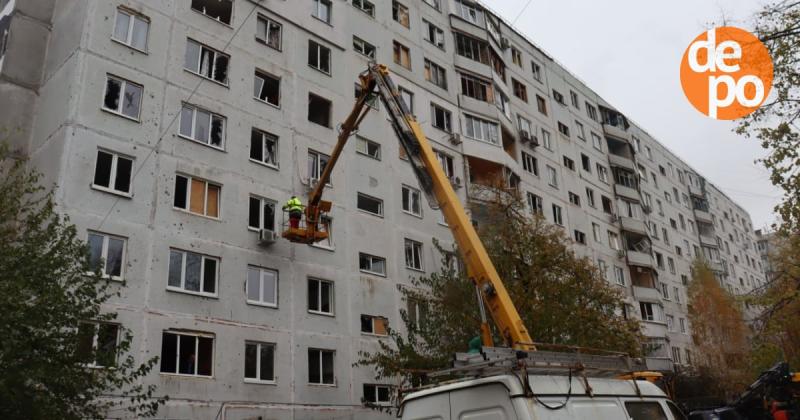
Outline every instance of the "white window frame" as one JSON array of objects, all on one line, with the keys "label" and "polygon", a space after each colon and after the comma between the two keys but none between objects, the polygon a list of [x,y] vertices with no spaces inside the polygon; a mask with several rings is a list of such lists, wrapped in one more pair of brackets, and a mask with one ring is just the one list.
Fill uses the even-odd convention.
[{"label": "white window frame", "polygon": [[[391,400],[392,386],[384,384],[363,384],[362,392],[365,394],[362,397],[364,401],[370,404],[375,405],[386,406],[391,405]],[[374,387],[375,401],[371,401],[366,398],[366,387]],[[379,394],[380,396],[379,389],[386,389],[388,398],[385,401],[380,399]],[[431,0],[424,0],[426,3]]]},{"label": "white window frame", "polygon": [[482,118],[464,113],[464,121],[465,125],[464,132],[466,137],[487,143],[497,146],[500,146],[500,131],[499,124]]},{"label": "white window frame", "polygon": [[[179,173],[175,175],[177,184],[177,177],[184,177],[187,181],[185,200],[186,204],[186,208],[178,207],[174,205],[174,196],[173,199],[173,209],[186,212],[190,214],[209,218],[215,220],[220,220],[222,211],[221,207],[222,201],[222,186],[213,182],[201,178],[197,178]],[[196,213],[191,210],[191,189],[192,181],[196,180],[204,182],[205,186],[204,194],[203,213]],[[208,215],[208,209],[209,197],[208,193],[209,189],[209,185],[215,186],[218,188],[217,201],[217,216]]]},{"label": "white window frame", "polygon": [[277,103],[270,102],[268,98],[264,99],[259,96],[255,95],[256,90],[254,85],[254,100],[255,99],[260,102],[265,103],[276,108],[281,109],[281,86],[282,78],[261,70],[257,69],[254,72],[254,84],[261,82],[261,88],[257,91],[262,91],[267,82],[266,78],[272,79],[277,81],[278,87]]},{"label": "white window frame", "polygon": [[[404,213],[412,215],[416,217],[423,218],[422,210],[421,194],[420,190],[407,185],[403,184],[401,188],[401,208]],[[409,209],[405,208],[403,197],[408,194],[408,201]],[[416,202],[418,208],[418,212],[414,212],[414,202]]]},{"label": "white window frame", "polygon": [[[327,75],[331,76],[331,70],[332,50],[329,48],[316,41],[309,39],[308,46],[309,49],[316,48],[316,57],[317,63],[320,67],[315,66],[309,62],[308,66]],[[323,49],[328,51],[327,58],[325,62],[327,65],[327,70],[324,69],[322,65],[324,63],[323,58],[324,58],[322,53]]]},{"label": "white window frame", "polygon": [[[381,160],[381,155],[382,149],[381,144],[373,141],[361,136],[356,135],[356,151],[357,153],[379,161]],[[376,146],[376,151],[375,155],[369,153],[370,146]]]},{"label": "white window frame", "polygon": [[[365,314],[361,314],[360,321],[363,321],[364,318],[368,318],[370,321],[370,329],[373,331],[363,331],[363,329],[360,331],[362,335],[374,336],[379,337],[383,337],[388,336],[388,318],[382,316],[378,316]],[[384,324],[384,328],[386,331],[386,333],[382,334],[375,332],[375,320],[381,320]]]},{"label": "white window frame", "polygon": [[[336,386],[337,380],[335,372],[336,352],[335,350],[328,349],[312,348],[308,348],[309,366],[309,373],[308,384],[315,386]],[[310,373],[310,361],[312,356],[311,354],[312,350],[318,352],[319,360],[319,366],[320,370],[318,374],[319,374],[320,382],[311,382]],[[333,381],[328,383],[329,382],[324,382],[324,372],[325,370],[323,362],[324,360],[323,353],[329,353],[332,355],[331,360],[332,365],[331,369],[333,372]]]},{"label": "white window frame", "polygon": [[316,19],[331,25],[332,20],[333,4],[331,0],[312,0],[314,7],[312,11],[312,16]]},{"label": "white window frame", "polygon": [[540,196],[531,192],[526,192],[526,200],[532,214],[543,214],[543,198]]},{"label": "white window frame", "polygon": [[[278,210],[277,203],[273,200],[255,195],[250,195],[248,199],[248,230],[258,232],[262,230],[267,228],[264,224],[264,216],[265,218],[264,209],[266,206],[271,205],[273,209],[273,215],[272,226],[273,228],[268,230],[277,231],[276,215]],[[249,206],[251,200],[257,200],[259,203],[259,208],[258,227],[254,227],[250,225],[249,214]]]},{"label": "white window frame", "polygon": [[[249,346],[256,346],[256,378],[246,377],[246,365],[244,370],[243,380],[245,383],[262,384],[275,384],[276,382],[275,367],[276,343],[261,342],[249,340],[245,341],[245,347]],[[263,361],[261,357],[262,353],[262,347],[271,347],[272,351],[273,379],[265,379],[261,378],[261,368]],[[246,364],[246,357],[244,357]],[[245,349],[245,355],[246,353],[246,348]]]},{"label": "white window frame", "polygon": [[[79,323],[78,332],[80,329],[80,325],[84,325],[91,326],[93,329],[92,333],[91,354],[81,356],[92,356],[92,361],[88,363],[84,363],[83,365],[90,368],[113,368],[119,360],[119,355],[120,333],[122,328],[121,324],[108,322],[88,321],[80,321]],[[99,329],[101,325],[106,325],[115,327],[116,331],[115,338],[114,353],[115,355],[114,360],[114,364],[108,366],[98,363],[97,358],[99,335]]]},{"label": "white window frame", "polygon": [[[431,103],[431,125],[435,128],[444,131],[448,133],[452,133],[452,113],[451,111],[432,102]],[[437,110],[441,112],[444,119],[443,123],[443,127],[438,126],[437,123],[438,119],[436,117]]]},{"label": "white window frame", "polygon": [[[335,282],[313,277],[307,277],[307,290],[308,288],[308,283],[313,282],[318,282],[317,293],[317,297],[316,302],[319,309],[315,309],[307,308],[307,312],[314,314],[335,317]],[[323,283],[329,285],[330,290],[329,295],[329,301],[330,312],[326,312],[322,310],[322,287]],[[306,293],[310,293],[309,289]]]},{"label": "white window frame", "polygon": [[442,169],[446,177],[453,182],[455,181],[455,168],[454,161],[452,156],[439,150],[435,150],[436,155]]},{"label": "white window frame", "polygon": [[602,141],[601,137],[597,134],[591,131],[591,135],[593,147],[599,151],[603,151],[602,145]]},{"label": "white window frame", "polygon": [[447,79],[447,72],[445,68],[426,58],[424,60],[425,75],[425,79],[429,82],[444,90],[448,90]]},{"label": "white window frame", "polygon": [[[418,271],[424,271],[424,264],[423,243],[421,242],[406,238],[404,238],[404,243],[405,265],[407,269]],[[409,265],[409,248],[411,251],[412,265]],[[416,262],[420,263],[418,267],[412,264]],[[417,260],[419,261],[412,261]]]},{"label": "white window frame", "polygon": [[[247,304],[272,308],[278,308],[279,300],[279,271],[274,269],[252,265],[247,265],[247,276],[245,284],[245,296]],[[250,297],[250,274],[251,270],[257,270],[259,277],[259,300],[252,300]],[[265,283],[270,279],[266,279],[270,274],[272,277],[272,286],[274,290],[274,302],[270,302],[264,299]]]},{"label": "white window frame", "polygon": [[[198,54],[192,68],[187,68],[186,57],[184,57],[184,70],[210,81],[227,87],[229,85],[231,56],[227,54],[199,42],[191,38],[187,38],[187,52],[184,56],[188,55],[189,44],[195,44],[198,48]],[[225,77],[224,81],[217,80],[213,77],[216,72],[217,60],[220,55],[228,58],[227,59]],[[213,54],[213,59],[210,60],[210,72],[211,76],[207,76],[201,72],[202,70],[201,66],[204,49]]]},{"label": "white window frame", "polygon": [[553,151],[552,143],[551,134],[550,132],[543,128],[541,130],[542,144],[544,148],[550,151]]},{"label": "white window frame", "polygon": [[[356,208],[361,212],[375,216],[383,218],[384,216],[384,202],[382,199],[366,194],[357,191],[357,199]],[[364,197],[370,200],[374,200],[379,203],[380,210],[379,213],[375,213],[368,210],[362,208],[358,206],[358,197]]]},{"label": "white window frame", "polygon": [[[142,85],[111,74],[106,74],[106,80],[101,108],[102,110],[133,121],[140,122],[142,107],[144,96],[144,86]],[[137,112],[136,116],[128,115],[123,112],[124,107],[123,104],[125,97],[126,91],[129,85],[139,89],[139,100],[137,106]],[[113,80],[120,84],[119,95],[117,109],[114,109],[107,107],[105,101],[108,94],[108,85],[109,79]]]},{"label": "white window frame", "polygon": [[[118,281],[122,281],[125,276],[125,272],[127,252],[127,238],[125,237],[89,230],[87,237],[87,245],[88,243],[88,236],[94,235],[102,238],[101,254],[100,257],[102,260],[102,266],[100,270],[103,278]],[[111,275],[107,273],[108,251],[109,244],[111,239],[117,240],[122,242],[122,248],[120,258],[120,274],[117,276]]]},{"label": "white window frame", "polygon": [[556,204],[552,204],[552,211],[553,215],[554,223],[560,226],[564,226],[563,219],[563,209],[559,206]]},{"label": "white window frame", "polygon": [[[162,372],[159,366],[159,374],[164,375],[210,378],[214,376],[215,367],[214,362],[216,351],[215,347],[216,343],[216,339],[215,335],[207,333],[178,331],[169,329],[162,331],[162,352],[163,350],[163,346],[164,334],[169,334],[177,336],[177,341],[175,359],[176,372]],[[191,374],[185,373],[180,373],[180,341],[182,336],[194,337],[195,341],[195,365],[193,369],[195,373]],[[210,375],[201,375],[198,373],[199,353],[199,338],[210,338],[212,341],[211,352],[211,370]]]},{"label": "white window frame", "polygon": [[[368,0],[352,0],[352,6],[361,11],[369,16],[373,18],[375,17],[375,4]],[[364,5],[370,5],[368,7]]]},{"label": "white window frame", "polygon": [[[177,248],[170,248],[169,257],[167,263],[168,268],[167,273],[167,284],[166,289],[171,291],[188,294],[217,298],[219,294],[219,286],[220,268],[221,258]],[[194,254],[200,256],[199,290],[197,291],[186,289],[186,267],[188,259],[188,254]],[[174,286],[169,284],[169,265],[171,265],[172,252],[182,253],[181,262],[180,285]],[[204,292],[205,279],[205,260],[211,260],[215,261],[214,293]]]},{"label": "white window frame", "polygon": [[[387,272],[386,258],[362,252],[359,252],[359,271],[361,272],[379,276],[386,277],[387,275],[386,270]],[[372,270],[372,267],[374,267],[375,261],[383,261],[383,272],[379,271]],[[361,259],[366,257],[369,261],[370,268],[361,268]]]},{"label": "white window frame", "polygon": [[615,265],[614,267],[615,279],[617,284],[623,286],[627,283],[625,283],[624,269],[621,267]]},{"label": "white window frame", "polygon": [[433,45],[442,50],[445,50],[445,38],[443,30],[426,19],[422,19],[425,30],[423,34],[423,39]]},{"label": "white window frame", "polygon": [[[279,137],[271,133],[255,128],[251,128],[251,148],[253,147],[252,142],[252,137],[255,131],[261,136],[260,145],[261,143],[261,147],[262,160],[258,160],[252,157],[252,149],[248,157],[251,162],[252,162],[275,169],[279,169],[280,165],[279,154]],[[267,153],[267,144],[270,140],[274,143],[274,151],[272,154],[275,162],[269,162],[265,160],[269,153]]]},{"label": "white window frame", "polygon": [[546,165],[546,169],[548,176],[548,185],[556,189],[560,188],[559,187],[557,170],[553,167],[549,165]]},{"label": "white window frame", "polygon": [[[283,25],[275,20],[261,14],[258,14],[257,21],[257,27],[255,39],[265,45],[278,51],[282,51],[283,32],[282,31]],[[273,45],[270,41],[269,35],[272,27],[277,27],[279,34],[277,42],[277,45]],[[263,21],[264,34],[259,33],[260,25]]]},{"label": "white window frame", "polygon": [[[375,59],[377,51],[377,47],[370,43],[355,35],[353,35],[353,49],[361,55],[370,59]],[[371,49],[371,55],[370,51]]]},{"label": "white window frame", "polygon": [[[127,197],[133,197],[133,177],[134,173],[133,168],[134,160],[132,157],[121,155],[121,154],[104,149],[99,149],[95,159],[95,165],[91,187],[94,189],[110,193]],[[98,169],[98,158],[100,153],[108,154],[112,156],[112,160],[109,177],[109,185],[108,187],[94,183]],[[115,189],[117,175],[119,175],[117,170],[118,168],[119,159],[127,160],[131,162],[131,172],[128,181],[128,190],[127,192]]]},{"label": "white window frame", "polygon": [[[150,19],[145,16],[126,9],[121,7],[117,7],[114,22],[114,26],[111,37],[112,40],[135,50],[145,53],[147,53],[149,40]],[[140,48],[133,45],[133,34],[136,22],[137,21],[146,23],[145,30],[144,48]],[[128,26],[125,37],[127,39],[120,39],[115,37],[119,16],[120,14],[128,16]]]},{"label": "white window frame", "polygon": [[[393,20],[405,28],[410,29],[411,23],[410,25],[411,19],[410,12],[409,8],[405,5],[396,0],[392,0],[392,14]],[[401,13],[404,13],[406,17],[406,24],[403,23],[401,17]]]},{"label": "white window frame", "polygon": [[[227,119],[223,116],[206,109],[193,105],[184,102],[181,107],[181,120],[179,125],[178,136],[218,150],[225,150],[226,142]],[[198,116],[201,111],[209,114],[208,127],[208,134],[207,139],[201,139],[197,138],[197,126]],[[221,131],[221,143],[219,146],[212,144],[212,137],[213,125],[215,118],[219,120],[222,126]],[[192,118],[191,125],[191,133],[187,135],[181,132],[184,115],[184,110],[191,111]]]}]

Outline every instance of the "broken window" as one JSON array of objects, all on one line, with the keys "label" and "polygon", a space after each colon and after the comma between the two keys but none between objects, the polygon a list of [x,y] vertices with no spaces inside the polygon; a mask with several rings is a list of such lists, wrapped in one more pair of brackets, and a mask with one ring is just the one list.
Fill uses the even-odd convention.
[{"label": "broken window", "polygon": [[308,278],[308,312],[329,315],[334,315],[334,283],[329,281],[311,278]]},{"label": "broken window", "polygon": [[543,199],[539,196],[530,192],[527,192],[526,195],[528,205],[530,209],[533,214],[543,214]]},{"label": "broken window", "polygon": [[391,386],[387,385],[365,384],[363,386],[363,400],[369,403],[382,405],[391,404]]},{"label": "broken window", "polygon": [[219,149],[224,149],[225,133],[225,117],[214,113],[210,111],[187,104],[183,104],[181,112],[180,131],[181,136],[188,138]]},{"label": "broken window", "polygon": [[465,128],[465,134],[467,137],[497,145],[499,144],[499,128],[498,124],[472,115],[464,114]]},{"label": "broken window", "polygon": [[494,102],[494,93],[492,83],[483,79],[475,77],[463,73],[460,75],[461,81],[462,94],[477,100],[492,103]]},{"label": "broken window", "polygon": [[188,38],[185,56],[185,69],[208,79],[227,85],[228,81],[228,67],[230,56]]},{"label": "broken window", "polygon": [[192,333],[172,331],[163,331],[162,336],[161,363],[160,372],[165,373],[196,376],[212,376],[212,372],[214,345],[214,336],[206,333]]},{"label": "broken window", "polygon": [[409,90],[399,86],[398,90],[401,98],[405,104],[408,111],[413,114],[414,108],[413,103],[413,99],[414,93]]},{"label": "broken window", "polygon": [[373,3],[368,0],[353,0],[352,3],[354,7],[362,11],[370,16],[374,17],[375,13],[375,7]]},{"label": "broken window", "polygon": [[309,375],[309,384],[326,385],[335,385],[334,366],[334,359],[335,351],[331,350],[313,349],[308,349],[308,357],[309,365],[308,369]]},{"label": "broken window", "polygon": [[402,187],[402,210],[413,215],[421,217],[422,215],[421,211],[420,198],[420,191],[414,188],[404,185]]},{"label": "broken window", "polygon": [[405,253],[405,259],[406,267],[411,269],[418,270],[423,270],[422,255],[422,243],[409,239],[405,239],[404,243]]},{"label": "broken window", "polygon": [[559,224],[557,225],[563,226],[562,209],[561,207],[553,203],[552,208],[554,223]]},{"label": "broken window", "polygon": [[219,259],[215,257],[207,256],[192,252],[175,249],[170,249],[168,284],[168,289],[212,296],[216,296]]},{"label": "broken window", "polygon": [[406,28],[410,28],[410,22],[409,11],[407,7],[397,1],[392,1],[392,12],[393,20],[399,23]]},{"label": "broken window", "polygon": [[456,53],[461,56],[486,65],[490,65],[491,63],[490,51],[488,43],[460,32],[454,32]]},{"label": "broken window", "polygon": [[146,17],[132,12],[125,9],[119,8],[116,15],[114,31],[112,37],[116,41],[141,51],[146,51],[150,21]]},{"label": "broken window", "polygon": [[409,48],[400,43],[396,41],[393,41],[393,55],[394,63],[398,64],[407,69],[411,70],[411,65],[410,52]]},{"label": "broken window", "polygon": [[191,9],[201,13],[209,17],[218,21],[229,25],[231,22],[233,3],[231,0],[191,0]]},{"label": "broken window", "polygon": [[259,163],[262,163],[268,166],[277,167],[279,166],[278,154],[278,137],[272,134],[253,128],[251,131],[251,136],[250,159]]},{"label": "broken window", "polygon": [[245,342],[245,355],[244,378],[246,382],[252,382],[271,383],[275,381],[274,369],[275,343]]},{"label": "broken window", "polygon": [[131,188],[131,180],[133,160],[115,153],[99,150],[97,154],[95,172],[93,182],[93,187],[111,192],[120,193],[130,196]]},{"label": "broken window", "polygon": [[[365,101],[366,105],[378,111],[380,102],[378,96],[373,93],[367,94],[367,96]],[[360,98],[362,93],[362,88],[360,83],[354,83],[354,100]]]},{"label": "broken window", "polygon": [[455,176],[454,167],[453,157],[440,151],[436,151],[436,155],[439,162],[444,172],[445,176],[449,178],[452,182]]},{"label": "broken window", "polygon": [[655,306],[651,303],[645,302],[640,302],[640,308],[641,312],[642,320],[649,321],[655,321],[655,314],[653,306]]},{"label": "broken window", "polygon": [[274,20],[273,20],[262,15],[258,15],[257,22],[256,40],[257,40],[275,49],[280,51],[282,43],[282,25]]},{"label": "broken window", "polygon": [[381,160],[381,148],[380,144],[367,139],[357,135],[356,140],[356,151],[361,154],[368,156],[377,160]]},{"label": "broken window", "polygon": [[280,87],[281,79],[275,76],[256,70],[254,78],[254,97],[275,106],[280,106]]},{"label": "broken window", "polygon": [[610,214],[614,214],[613,205],[613,203],[611,199],[605,196],[601,196],[601,200],[604,212]]},{"label": "broken window", "polygon": [[208,182],[204,180],[192,178],[187,176],[177,175],[176,178],[174,202],[174,207],[198,214],[216,218],[219,214],[220,195],[221,187]]},{"label": "broken window", "polygon": [[387,335],[387,328],[388,321],[385,317],[381,317],[362,314],[360,318],[361,324],[361,331],[362,333],[378,335]]},{"label": "broken window", "polygon": [[139,119],[143,88],[142,86],[126,80],[109,75],[107,75],[107,79],[106,88],[103,105],[103,109],[138,121]]},{"label": "broken window", "polygon": [[250,196],[249,201],[249,219],[248,226],[253,229],[259,230],[263,229],[275,231],[275,210],[276,203],[271,200],[254,196]]},{"label": "broken window", "polygon": [[328,48],[312,40],[309,40],[308,45],[308,63],[311,67],[321,71],[327,74],[331,74],[331,50]]},{"label": "broken window", "polygon": [[446,70],[442,67],[434,63],[427,59],[424,59],[424,70],[425,79],[443,89],[447,90],[447,85]]},{"label": "broken window", "polygon": [[278,304],[278,271],[270,269],[252,266],[248,266],[248,270],[246,288],[247,303],[277,308]]},{"label": "broken window", "polygon": [[514,95],[523,101],[527,103],[528,99],[527,94],[527,87],[523,83],[516,80],[512,78],[513,91]]},{"label": "broken window", "polygon": [[332,4],[330,0],[312,0],[314,9],[312,14],[314,17],[327,23],[331,23]]},{"label": "broken window", "polygon": [[111,367],[116,365],[120,326],[116,324],[95,322],[79,322],[77,331],[78,337],[77,352],[83,364],[93,367]]},{"label": "broken window", "polygon": [[563,135],[567,137],[571,136],[570,135],[569,131],[569,127],[565,124],[559,121],[560,122],[557,122],[558,131]]},{"label": "broken window", "polygon": [[446,132],[452,132],[451,118],[451,112],[431,102],[431,107],[432,119],[431,123],[433,127],[437,128]]},{"label": "broken window", "polygon": [[376,47],[373,45],[356,36],[353,36],[353,47],[355,51],[371,59],[375,59]]},{"label": "broken window", "polygon": [[521,158],[522,162],[523,170],[536,176],[538,176],[538,162],[536,157],[522,150],[521,154]]},{"label": "broken window", "polygon": [[383,216],[383,200],[364,194],[358,192],[357,197],[357,209],[379,216]]},{"label": "broken window", "polygon": [[103,277],[121,281],[123,277],[124,258],[126,239],[121,237],[114,236],[96,232],[89,232],[88,236],[89,258],[90,266],[91,270],[98,270]]},{"label": "broken window", "polygon": [[423,24],[425,27],[423,34],[424,39],[430,43],[441,49],[444,49],[445,43],[444,31],[438,27],[423,18]]},{"label": "broken window", "polygon": [[308,100],[308,120],[325,127],[331,127],[331,114],[332,104],[329,100],[311,93],[309,93]]},{"label": "broken window", "polygon": [[[375,274],[383,276],[387,275],[386,274],[386,259],[381,257],[371,255],[364,253],[359,253],[359,267],[360,271],[366,272],[371,274]],[[362,332],[366,332],[363,329],[362,327]]]},{"label": "broken window", "polygon": [[[308,154],[308,176],[310,180],[315,181],[319,180],[322,173],[330,158],[329,156],[309,149]],[[332,177],[328,177],[328,184],[330,186]]]}]

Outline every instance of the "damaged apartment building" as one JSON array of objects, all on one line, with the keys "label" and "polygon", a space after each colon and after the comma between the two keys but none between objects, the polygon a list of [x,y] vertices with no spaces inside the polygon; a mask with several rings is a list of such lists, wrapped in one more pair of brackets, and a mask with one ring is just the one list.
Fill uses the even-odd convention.
[{"label": "damaged apartment building", "polygon": [[[525,197],[529,210],[564,228],[577,253],[595,260],[611,284],[626,292],[626,316],[642,319],[652,370],[680,369],[693,363],[686,293],[693,258],[706,258],[724,287],[739,295],[765,282],[749,214],[686,163],[480,3],[464,0],[91,0],[0,0],[0,124],[13,147],[23,152],[56,188],[57,205],[78,227],[109,280],[124,285],[121,296],[106,306],[134,335],[132,350],[140,361],[158,355],[161,363],[145,379],[171,398],[158,415],[164,418],[281,418],[383,418],[389,416],[363,408],[363,401],[386,404],[394,384],[377,382],[371,369],[353,366],[360,350],[375,350],[388,325],[400,325],[400,309],[406,307],[398,287],[412,287],[411,278],[437,271],[441,262],[431,240],[452,243],[452,237],[439,212],[429,208],[377,102],[335,170],[326,196],[334,202],[329,240],[311,247],[281,240],[282,204],[293,194],[303,198],[324,167],[335,142],[337,125],[352,108],[357,77],[371,59],[388,65],[408,107],[416,114],[462,201],[475,200],[473,186],[499,179]],[[86,325],[97,333],[92,345],[115,343],[118,325]]]}]

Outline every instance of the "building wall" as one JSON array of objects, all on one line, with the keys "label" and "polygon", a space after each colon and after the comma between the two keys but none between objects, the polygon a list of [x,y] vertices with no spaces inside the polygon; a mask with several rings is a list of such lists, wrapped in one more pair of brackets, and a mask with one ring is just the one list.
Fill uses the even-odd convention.
[{"label": "building wall", "polygon": [[[19,122],[23,130],[12,140],[57,188],[59,206],[81,230],[126,238],[123,295],[108,305],[135,334],[134,348],[141,359],[160,355],[164,330],[196,331],[214,336],[213,374],[210,378],[152,373],[146,379],[171,399],[160,415],[172,418],[209,418],[224,409],[232,419],[268,413],[283,418],[359,418],[380,415],[361,408],[362,384],[374,382],[373,371],[352,367],[360,351],[375,349],[379,338],[360,332],[360,314],[383,316],[396,326],[405,305],[397,288],[411,286],[411,278],[436,271],[440,264],[431,240],[453,241],[438,212],[423,203],[421,217],[401,211],[402,185],[418,186],[410,167],[401,157],[382,110],[369,115],[358,134],[381,145],[380,161],[358,154],[351,143],[341,158],[325,196],[333,202],[333,246],[300,246],[281,240],[267,247],[258,244],[258,233],[248,229],[248,200],[251,194],[281,203],[294,193],[302,197],[308,189],[307,151],[330,151],[337,131],[307,122],[309,92],[332,101],[332,122],[342,121],[351,108],[357,74],[369,61],[353,50],[353,35],[377,46],[377,62],[388,63],[397,84],[413,93],[413,110],[436,149],[453,157],[459,195],[466,203],[485,168],[514,173],[520,193],[541,196],[545,218],[555,223],[553,205],[561,207],[564,231],[574,239],[576,230],[586,234],[586,245],[575,243],[575,251],[605,265],[609,281],[627,293],[627,316],[641,317],[642,301],[655,307],[652,321],[643,322],[655,360],[684,362],[691,347],[686,312],[686,280],[700,239],[694,223],[689,174],[698,182],[697,196],[710,202],[717,250],[721,248],[719,278],[736,293],[746,293],[764,277],[746,261],[756,255],[749,215],[641,128],[628,121],[620,131],[603,119],[618,112],[588,87],[500,19],[490,17],[502,35],[498,39],[487,30],[487,13],[479,11],[473,24],[459,16],[461,5],[454,0],[442,0],[440,11],[419,0],[405,0],[410,12],[409,30],[393,20],[390,4],[378,1],[374,18],[345,2],[335,1],[330,25],[312,17],[312,2],[235,0],[230,26],[191,10],[189,0],[156,2],[113,0],[87,2],[19,1],[10,13],[11,39],[0,74],[3,108],[20,112],[0,123]],[[219,258],[219,281],[214,297],[167,290],[170,249],[187,250]],[[222,151],[178,136],[180,107],[184,101],[226,116],[226,141]],[[173,208],[176,174],[198,177],[221,185],[220,217],[208,218]],[[91,186],[99,149],[134,158],[131,196],[114,195]],[[188,37],[231,55],[227,85],[209,81],[182,68]],[[144,86],[140,118],[135,122],[102,109],[107,74]],[[247,384],[243,379],[245,341],[275,343],[275,384]],[[244,292],[248,264],[278,270],[278,308],[247,304]],[[111,40],[118,6],[149,18],[149,40],[145,53]],[[456,54],[454,31],[482,39],[505,64],[506,81],[489,66]],[[509,112],[462,94],[459,72],[483,77],[509,98]],[[308,348],[335,349],[335,386],[308,385]],[[279,137],[278,167],[268,167],[248,160],[252,127],[267,131]],[[308,277],[334,281],[334,316],[317,315],[307,310]],[[272,106],[252,98],[254,69],[281,77],[280,107]],[[260,14],[283,24],[283,42],[279,51],[255,40],[256,19]],[[466,128],[467,114],[498,123],[499,145],[469,138]],[[332,49],[330,75],[309,67],[306,56],[310,39]],[[359,271],[359,251],[387,258],[385,277]],[[405,238],[423,242],[423,271],[405,268]],[[383,199],[384,216],[376,217],[355,208],[358,192]],[[643,179],[633,190],[615,184],[613,171],[631,164]],[[452,112],[453,134],[433,127],[431,123],[431,102]],[[632,204],[648,202],[651,210],[631,219],[620,218],[617,197],[627,196]],[[425,58],[446,68],[447,91],[425,80]],[[444,50],[424,40],[423,19],[444,30]],[[410,48],[411,71],[393,62],[392,41]],[[650,228],[636,237],[652,243],[636,258],[625,239],[642,226]],[[530,121],[539,146],[521,138],[518,115]],[[538,176],[523,170],[522,152],[537,158]],[[526,85],[527,103],[514,95],[512,78]],[[546,100],[547,115],[537,111],[536,95]],[[622,252],[610,247],[609,234],[617,234]],[[608,182],[598,179],[598,164],[608,169]],[[557,172],[556,187],[548,179],[548,165]],[[613,201],[611,213],[603,210],[602,196]],[[595,206],[588,205],[587,187],[595,192]],[[570,136],[559,134],[558,121],[569,127]],[[541,67],[540,81],[534,78],[532,62]],[[565,105],[555,102],[553,90],[563,94]],[[649,249],[661,255],[663,268],[657,264]],[[550,133],[551,143],[545,147],[542,129]],[[578,95],[578,107],[571,104],[570,90]],[[582,169],[582,154],[589,159],[589,171]],[[570,191],[580,197],[578,205],[570,202]],[[574,170],[566,167],[564,157],[574,160]],[[598,110],[595,118],[588,114],[587,104]],[[585,135],[578,139],[578,123],[584,126]],[[513,50],[521,54],[519,65],[514,63]],[[675,188],[679,198],[665,199]],[[601,138],[595,148],[591,133]],[[624,156],[609,154],[610,146]],[[624,277],[617,282],[615,267]]]}]

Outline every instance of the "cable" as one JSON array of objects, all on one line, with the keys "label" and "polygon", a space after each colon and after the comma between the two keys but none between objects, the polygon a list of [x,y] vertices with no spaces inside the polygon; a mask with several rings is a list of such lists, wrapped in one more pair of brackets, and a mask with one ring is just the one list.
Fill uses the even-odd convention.
[{"label": "cable", "polygon": [[[149,159],[156,151],[165,137],[170,131],[173,125],[180,115],[181,113],[177,112],[160,136],[153,147],[144,159],[138,169],[133,174],[130,181],[131,186],[139,173],[143,168]],[[257,9],[260,4],[254,4],[253,8],[250,12],[236,29],[225,45],[220,51],[224,53],[246,23]],[[116,197],[114,201],[96,229],[100,230],[120,200],[120,197]],[[206,79],[201,78],[184,102],[189,102]]]},{"label": "cable", "polygon": [[519,13],[512,22],[512,27],[516,22],[519,18],[520,18],[527,8],[532,2],[532,0],[528,0]]}]

